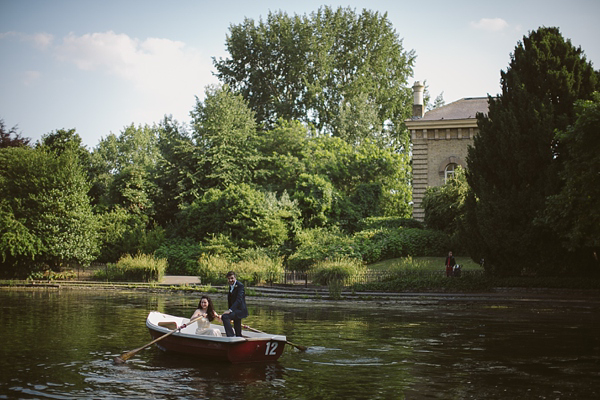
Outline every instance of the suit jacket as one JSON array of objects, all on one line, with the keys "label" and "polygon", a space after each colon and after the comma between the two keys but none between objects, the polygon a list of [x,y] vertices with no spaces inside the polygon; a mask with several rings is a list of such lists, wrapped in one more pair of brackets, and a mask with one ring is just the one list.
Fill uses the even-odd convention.
[{"label": "suit jacket", "polygon": [[236,280],[233,291],[229,291],[228,296],[228,307],[237,318],[245,318],[248,316],[248,312],[245,300],[245,296],[244,285],[240,282]]}]

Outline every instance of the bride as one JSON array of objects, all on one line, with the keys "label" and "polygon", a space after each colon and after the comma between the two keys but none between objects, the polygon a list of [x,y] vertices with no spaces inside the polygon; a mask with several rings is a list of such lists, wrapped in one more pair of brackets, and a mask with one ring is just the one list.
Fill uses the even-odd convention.
[{"label": "bride", "polygon": [[210,328],[211,323],[215,318],[221,321],[221,317],[215,311],[213,306],[212,301],[207,295],[203,295],[200,300],[197,308],[194,312],[190,319],[191,320],[195,318],[200,317],[197,323],[196,335],[204,335],[215,336],[222,337],[221,333],[219,329]]}]

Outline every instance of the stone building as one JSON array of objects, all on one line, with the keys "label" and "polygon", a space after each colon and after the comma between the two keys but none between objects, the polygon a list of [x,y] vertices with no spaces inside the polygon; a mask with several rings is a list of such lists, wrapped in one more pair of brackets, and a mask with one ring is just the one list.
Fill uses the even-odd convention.
[{"label": "stone building", "polygon": [[414,96],[413,117],[405,122],[410,132],[412,144],[413,168],[413,218],[423,221],[425,215],[422,205],[425,190],[430,187],[443,185],[448,178],[453,176],[455,168],[459,165],[465,169],[468,146],[473,144],[473,138],[478,132],[476,116],[478,112],[488,114],[488,97],[465,98],[429,111],[425,113],[423,101],[424,85],[417,81],[413,87]]}]

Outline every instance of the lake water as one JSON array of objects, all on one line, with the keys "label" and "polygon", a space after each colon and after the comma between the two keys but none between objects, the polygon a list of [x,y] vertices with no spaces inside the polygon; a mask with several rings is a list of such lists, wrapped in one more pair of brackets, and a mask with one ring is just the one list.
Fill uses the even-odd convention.
[{"label": "lake water", "polygon": [[[399,302],[312,302],[304,300],[270,300],[248,297],[250,315],[244,323],[260,330],[287,335],[289,342],[310,347],[304,353],[289,347],[276,363],[239,365],[206,363],[199,359],[163,353],[154,345],[140,352],[124,365],[114,365],[113,357],[152,341],[144,324],[148,312],[154,310],[189,317],[197,304],[199,294],[187,294],[76,290],[70,289],[0,289],[0,398],[105,399],[149,399],[534,399],[600,399],[600,299],[572,300],[562,298],[555,300],[459,300],[420,298]],[[226,307],[225,295],[213,295],[217,309],[222,312]]]}]

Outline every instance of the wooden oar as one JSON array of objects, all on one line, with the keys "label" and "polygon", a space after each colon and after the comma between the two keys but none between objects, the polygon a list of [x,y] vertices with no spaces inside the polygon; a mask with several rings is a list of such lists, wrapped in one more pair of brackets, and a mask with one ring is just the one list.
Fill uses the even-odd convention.
[{"label": "wooden oar", "polygon": [[191,324],[202,318],[202,316],[197,317],[191,320],[186,324],[182,324],[180,327],[169,332],[156,339],[141,347],[125,353],[120,356],[118,356],[113,360],[115,364],[120,364],[124,363],[138,352],[165,338],[169,336],[177,331],[182,329]]},{"label": "wooden oar", "polygon": [[[294,347],[303,352],[307,350],[307,347],[299,345],[297,345],[291,342],[286,340],[286,343]],[[247,325],[243,325],[244,328],[257,333],[268,334],[259,330],[253,328]]]}]

